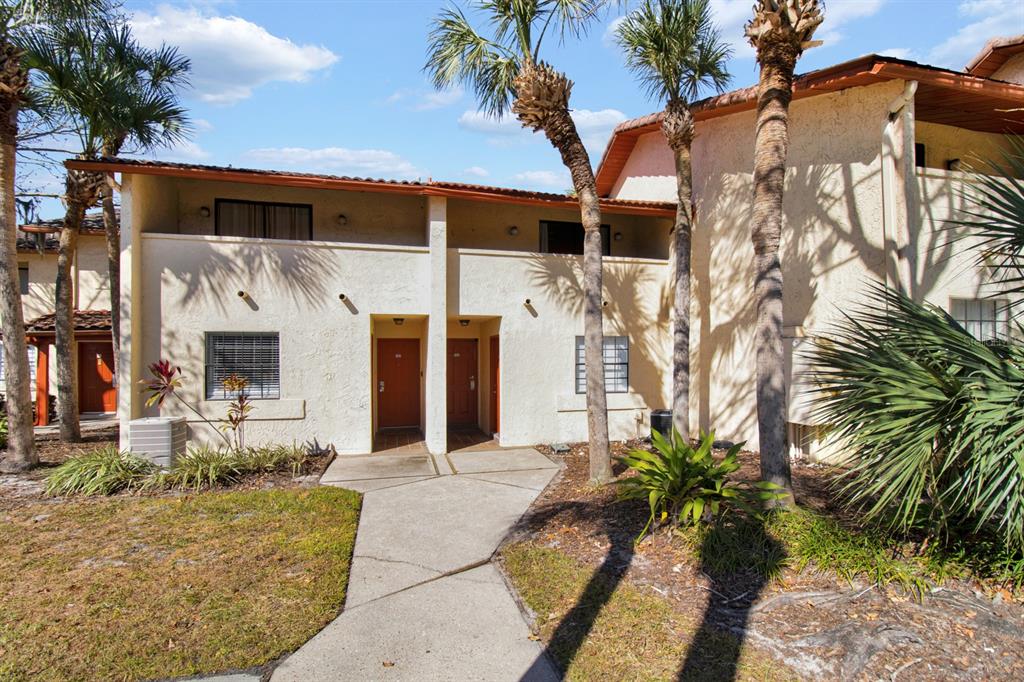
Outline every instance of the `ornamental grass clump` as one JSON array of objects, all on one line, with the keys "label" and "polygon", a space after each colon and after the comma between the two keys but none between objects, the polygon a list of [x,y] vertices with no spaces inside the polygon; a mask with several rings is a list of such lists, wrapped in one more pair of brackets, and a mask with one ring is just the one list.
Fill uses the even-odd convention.
[{"label": "ornamental grass clump", "polygon": [[757,516],[756,503],[778,499],[777,485],[762,481],[750,484],[731,480],[731,476],[741,468],[737,456],[744,443],[732,446],[719,462],[713,456],[714,432],[703,435],[698,447],[694,448],[676,430],[670,443],[658,431],[652,430],[653,451],[635,449],[617,460],[636,472],[631,476],[617,482],[619,497],[623,499],[643,499],[648,501],[650,512],[649,520],[636,539],[639,543],[654,523],[658,525],[669,523],[678,526],[713,522],[731,506]]},{"label": "ornamental grass clump", "polygon": [[83,495],[110,495],[122,491],[142,488],[147,478],[156,472],[156,467],[151,463],[126,451],[119,451],[115,446],[111,445],[82,455],[71,457],[59,466],[46,478],[45,493],[52,496]]}]

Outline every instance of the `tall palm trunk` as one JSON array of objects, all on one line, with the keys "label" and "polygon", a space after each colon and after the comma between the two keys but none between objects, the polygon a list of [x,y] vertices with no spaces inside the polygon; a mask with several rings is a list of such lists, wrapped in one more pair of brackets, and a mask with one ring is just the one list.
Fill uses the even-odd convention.
[{"label": "tall palm trunk", "polygon": [[58,247],[55,312],[55,334],[58,400],[58,416],[61,440],[75,442],[81,439],[76,381],[75,343],[73,317],[75,308],[74,285],[71,268],[76,252],[78,235],[86,210],[95,203],[105,181],[103,175],[69,170],[66,177],[66,210],[64,223],[61,229]]},{"label": "tall palm trunk", "polygon": [[612,475],[609,442],[603,354],[603,303],[601,221],[599,198],[590,159],[569,112],[568,102],[573,83],[544,63],[525,63],[515,81],[516,98],[511,109],[522,123],[536,130],[542,130],[561,156],[563,163],[570,172],[581,210],[581,220],[584,230],[583,267],[584,327],[584,355],[587,381],[586,392],[589,447],[590,478],[592,483],[601,484],[611,481]]},{"label": "tall palm trunk", "polygon": [[0,45],[0,135],[0,320],[3,336],[3,359],[6,383],[6,407],[8,423],[8,442],[6,455],[0,460],[0,472],[22,471],[37,465],[38,459],[35,451],[30,388],[30,378],[17,259],[17,218],[15,198],[16,142],[18,126],[17,118],[20,100],[27,84],[27,76],[21,64],[21,53],[10,43]]},{"label": "tall palm trunk", "polygon": [[120,360],[119,354],[120,342],[119,326],[120,314],[120,233],[114,201],[114,188],[109,182],[103,190],[102,205],[108,265],[108,274],[111,326],[111,336],[114,367],[113,372],[114,381],[116,385]]},{"label": "tall palm trunk", "polygon": [[795,45],[781,41],[762,48],[758,55],[761,66],[758,90],[758,113],[756,127],[754,171],[754,187],[751,234],[755,254],[756,352],[756,390],[761,472],[762,478],[783,488],[788,495],[779,503],[792,504],[791,472],[786,445],[786,394],[783,347],[783,279],[779,254],[783,215],[782,210],[788,140],[788,110],[792,95],[792,82],[798,52]]},{"label": "tall palm trunk", "polygon": [[691,148],[694,135],[694,121],[688,106],[681,100],[673,99],[667,104],[662,126],[662,130],[673,153],[676,173],[677,203],[673,234],[674,266],[673,384],[672,391],[673,426],[684,439],[689,437],[690,348],[691,259],[692,245],[692,177]]}]

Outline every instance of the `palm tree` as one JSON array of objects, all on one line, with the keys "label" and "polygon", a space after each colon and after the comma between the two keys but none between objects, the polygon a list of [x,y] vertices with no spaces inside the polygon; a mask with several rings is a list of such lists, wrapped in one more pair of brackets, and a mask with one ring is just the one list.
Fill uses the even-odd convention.
[{"label": "palm tree", "polygon": [[603,484],[611,479],[603,355],[601,219],[599,201],[591,162],[568,110],[572,84],[566,75],[540,59],[540,50],[549,30],[561,39],[582,36],[605,3],[601,0],[477,0],[472,4],[488,18],[488,36],[477,31],[462,11],[454,7],[443,10],[434,21],[430,34],[426,70],[439,90],[462,83],[472,87],[481,110],[496,118],[512,111],[524,127],[543,132],[559,153],[570,174],[580,206],[584,235],[583,278],[585,356],[591,481]]},{"label": "palm tree", "polygon": [[[173,86],[180,82],[189,64],[166,47],[156,52],[144,49],[134,41],[126,25],[104,19],[84,18],[37,32],[27,43],[28,62],[38,76],[34,83],[44,103],[63,113],[72,123],[80,144],[79,158],[95,158],[107,149],[119,149],[131,138],[144,148],[181,140],[187,129],[186,115],[173,94]],[[58,412],[61,438],[69,442],[81,439],[74,371],[73,286],[70,272],[80,226],[87,209],[96,204],[108,187],[104,174],[68,169],[65,184],[65,216],[58,244],[55,317]],[[167,80],[165,55],[176,73]],[[108,258],[111,238],[108,233]]]},{"label": "palm tree", "polygon": [[105,11],[106,5],[100,0],[4,0],[0,5],[0,321],[2,325],[8,428],[8,449],[0,464],[1,471],[23,471],[36,465],[39,461],[35,452],[30,387],[30,377],[17,266],[17,213],[15,193],[16,158],[19,112],[26,101],[29,81],[22,43],[25,37],[47,22],[59,22],[71,15]]},{"label": "palm tree", "polygon": [[673,411],[673,428],[685,438],[689,435],[690,338],[690,272],[692,229],[692,180],[691,147],[695,134],[690,104],[704,87],[711,87],[721,93],[731,79],[725,67],[731,51],[713,22],[709,0],[646,0],[640,7],[626,16],[616,31],[617,41],[626,53],[627,66],[635,73],[651,95],[664,99],[665,107],[661,127],[674,156],[677,187],[677,208],[673,234],[674,260]]},{"label": "palm tree", "polygon": [[754,160],[754,182],[751,233],[755,255],[756,353],[756,389],[761,471],[762,478],[781,487],[787,493],[778,504],[792,504],[791,474],[786,447],[786,403],[782,331],[783,323],[783,283],[779,251],[782,223],[782,210],[788,140],[788,110],[791,99],[795,65],[804,50],[817,45],[810,40],[823,19],[818,0],[756,0],[753,19],[745,26],[745,34],[755,49],[760,67]]}]

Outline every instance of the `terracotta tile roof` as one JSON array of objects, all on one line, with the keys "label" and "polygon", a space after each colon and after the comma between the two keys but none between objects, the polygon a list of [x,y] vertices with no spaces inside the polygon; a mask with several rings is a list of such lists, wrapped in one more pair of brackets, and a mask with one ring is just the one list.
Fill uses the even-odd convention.
[{"label": "terracotta tile roof", "polygon": [[[111,321],[110,310],[78,310],[73,313],[73,320],[75,331],[111,331]],[[55,329],[55,314],[47,314],[25,322],[26,333],[53,333]]]},{"label": "terracotta tile roof", "polygon": [[[987,79],[971,73],[959,72],[906,60],[872,54],[797,76],[794,81],[794,99],[830,93],[848,88],[869,85],[895,79],[915,80],[920,83],[915,101],[918,120],[940,123],[989,132],[1009,132],[1024,133],[1024,118],[1009,116],[1000,112],[1021,107],[1024,103],[1024,86]],[[605,197],[610,193],[639,137],[658,130],[663,116],[662,111],[619,123],[608,143],[597,171],[598,194]],[[692,105],[695,120],[699,121],[756,108],[757,86],[751,86],[701,100]]]},{"label": "terracotta tile roof", "polygon": [[[48,253],[57,252],[58,238],[56,232],[63,224],[63,217],[49,220],[38,221],[28,224],[20,225],[17,237],[17,250],[25,252],[38,252],[40,240],[43,245],[43,251]],[[86,214],[79,234],[94,236],[105,234],[102,212],[91,212]],[[53,233],[25,232],[25,227],[55,231]],[[120,221],[120,208],[115,211]]]},{"label": "terracotta tile roof", "polygon": [[[469,200],[529,204],[578,206],[577,200],[571,195],[464,183],[427,180],[394,180],[273,170],[108,157],[95,160],[69,160],[64,163],[70,168],[103,172],[116,172],[217,179],[236,182],[283,185],[316,188],[462,198]],[[602,207],[612,212],[670,216],[674,213],[674,205],[666,202],[623,200],[602,200]]]}]

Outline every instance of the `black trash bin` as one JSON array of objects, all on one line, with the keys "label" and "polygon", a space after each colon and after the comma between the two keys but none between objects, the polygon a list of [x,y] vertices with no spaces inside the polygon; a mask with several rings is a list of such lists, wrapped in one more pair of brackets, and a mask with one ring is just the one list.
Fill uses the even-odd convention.
[{"label": "black trash bin", "polygon": [[662,435],[667,440],[671,440],[672,426],[672,411],[667,409],[662,409],[658,410],[652,410],[650,414],[650,421],[652,433],[656,431]]}]

